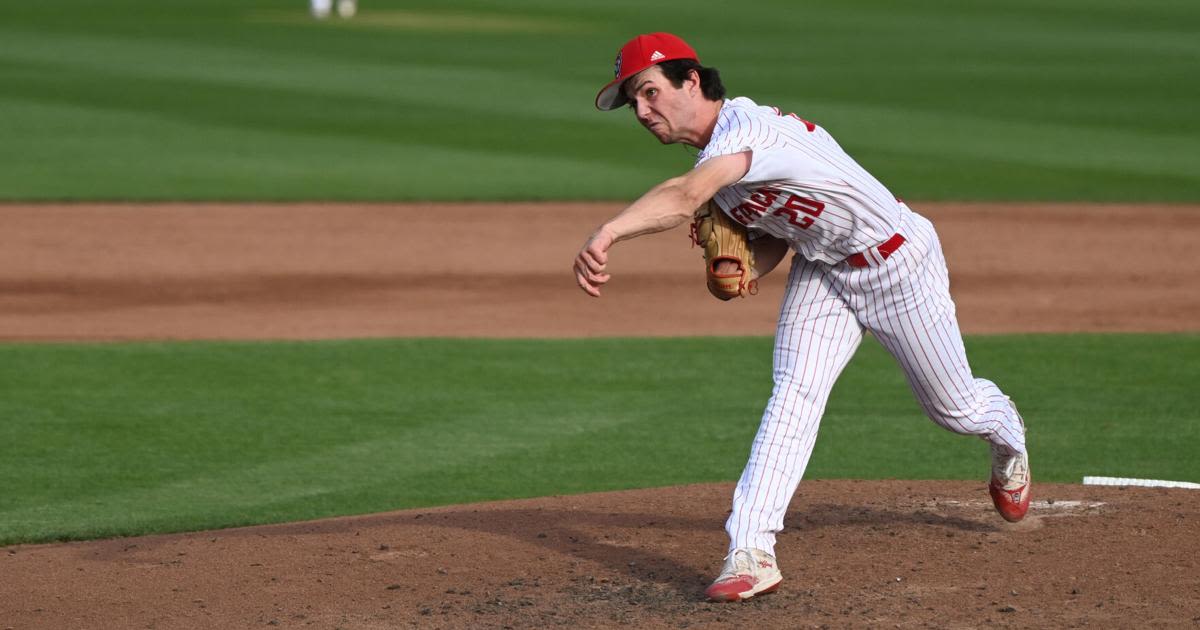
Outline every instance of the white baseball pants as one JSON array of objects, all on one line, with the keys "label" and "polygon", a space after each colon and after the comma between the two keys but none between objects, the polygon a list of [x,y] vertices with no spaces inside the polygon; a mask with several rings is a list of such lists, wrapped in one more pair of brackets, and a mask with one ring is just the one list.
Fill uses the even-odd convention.
[{"label": "white baseball pants", "polygon": [[731,548],[750,547],[774,553],[775,536],[782,529],[785,512],[807,466],[831,388],[861,342],[865,331],[870,331],[897,360],[924,412],[935,423],[955,433],[975,435],[1013,452],[1025,452],[1024,432],[1006,397],[994,383],[972,376],[955,315],[944,256],[932,223],[905,207],[899,232],[907,241],[886,260],[867,254],[872,267],[856,268],[844,262],[831,266],[794,255],[775,339],[774,358],[774,388],[752,446],[749,460],[735,490],[732,512],[726,523]]}]

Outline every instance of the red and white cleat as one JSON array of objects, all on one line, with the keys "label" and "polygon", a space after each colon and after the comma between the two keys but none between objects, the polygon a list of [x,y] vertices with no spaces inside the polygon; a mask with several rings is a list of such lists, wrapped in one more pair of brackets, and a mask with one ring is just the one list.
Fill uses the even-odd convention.
[{"label": "red and white cleat", "polygon": [[777,566],[774,556],[757,549],[739,548],[731,552],[725,559],[725,563],[721,573],[713,583],[705,591],[706,596],[713,601],[728,602],[745,600],[757,595],[775,591],[782,580],[782,576]]},{"label": "red and white cleat", "polygon": [[[1028,510],[1031,495],[1030,488],[1030,478],[1027,455],[1023,453],[1016,456],[1001,458],[1006,461],[1000,469],[999,473],[994,465],[993,474],[989,487],[989,493],[998,512],[1008,522],[1018,522],[1024,518]],[[993,461],[997,460],[994,454]]]},{"label": "red and white cleat", "polygon": [[[1031,477],[1027,453],[1014,454],[993,444],[991,449],[992,467],[991,480],[989,484],[989,493],[998,512],[1006,521],[1017,522],[1023,519],[1028,511],[1031,495]],[[1013,404],[1013,408],[1024,430],[1024,421]]]}]

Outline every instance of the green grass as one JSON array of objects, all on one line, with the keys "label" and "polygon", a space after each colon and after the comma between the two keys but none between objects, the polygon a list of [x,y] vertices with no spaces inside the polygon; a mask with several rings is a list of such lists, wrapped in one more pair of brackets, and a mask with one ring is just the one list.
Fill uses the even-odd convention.
[{"label": "green grass", "polygon": [[609,78],[615,49],[633,34],[669,27],[692,41],[705,61],[720,68],[731,91],[796,112],[829,128],[850,152],[901,196],[933,199],[1200,201],[1200,80],[1200,3],[1171,0],[964,1],[754,0],[730,6],[672,0],[657,2],[363,0],[358,19],[317,22],[307,17],[305,0],[40,0],[6,5],[0,31],[0,200],[624,199],[635,196],[660,179],[687,169],[692,160],[684,149],[658,146],[625,112],[601,114],[591,107],[596,90]]},{"label": "green grass", "polygon": [[[463,502],[736,479],[770,388],[770,339],[547,340],[390,340],[290,343],[149,343],[98,345],[0,345],[0,544],[188,530]],[[1030,444],[1035,474],[1042,481],[1079,482],[1084,474],[1200,480],[1200,394],[1200,334],[977,337],[967,341],[975,372],[999,382],[1019,403],[1031,427]],[[807,478],[981,479],[986,473],[986,444],[942,431],[923,418],[891,358],[873,340],[862,347],[834,391]]]}]

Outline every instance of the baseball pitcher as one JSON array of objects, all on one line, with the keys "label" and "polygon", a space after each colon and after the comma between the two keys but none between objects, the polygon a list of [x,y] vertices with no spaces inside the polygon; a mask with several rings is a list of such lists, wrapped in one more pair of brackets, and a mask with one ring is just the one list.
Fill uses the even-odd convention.
[{"label": "baseball pitcher", "polygon": [[932,223],[909,208],[846,153],[826,130],[814,123],[743,97],[727,99],[717,69],[701,65],[694,50],[679,37],[663,32],[636,36],[622,47],[616,59],[615,78],[598,93],[595,106],[604,111],[627,105],[638,121],[663,144],[683,143],[701,150],[691,171],[657,185],[592,233],[573,263],[578,286],[596,298],[611,276],[605,271],[610,249],[619,241],[670,229],[693,219],[693,239],[704,247],[709,291],[723,300],[751,295],[757,279],[777,267],[789,250],[793,253],[774,343],[774,388],[735,491],[726,529],[731,540],[723,569],[705,594],[715,601],[737,601],[775,590],[782,579],[773,551],[786,509],[806,468],[829,393],[868,330],[896,358],[924,412],[934,423],[956,433],[981,437],[991,445],[990,494],[996,509],[1009,522],[1025,516],[1031,495],[1024,421],[1006,395],[992,382],[972,375],[955,315],[942,248]]}]

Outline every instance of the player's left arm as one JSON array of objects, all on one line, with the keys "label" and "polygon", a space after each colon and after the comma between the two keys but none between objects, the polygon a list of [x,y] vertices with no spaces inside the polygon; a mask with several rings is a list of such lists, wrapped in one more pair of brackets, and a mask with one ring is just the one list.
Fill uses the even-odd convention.
[{"label": "player's left arm", "polygon": [[691,219],[696,208],[710,199],[723,187],[736,183],[748,172],[751,164],[751,151],[712,158],[682,176],[672,178],[656,186],[599,228],[589,238],[575,259],[574,269],[578,285],[591,296],[600,297],[600,287],[611,278],[606,269],[609,249],[617,242],[673,228]]}]

